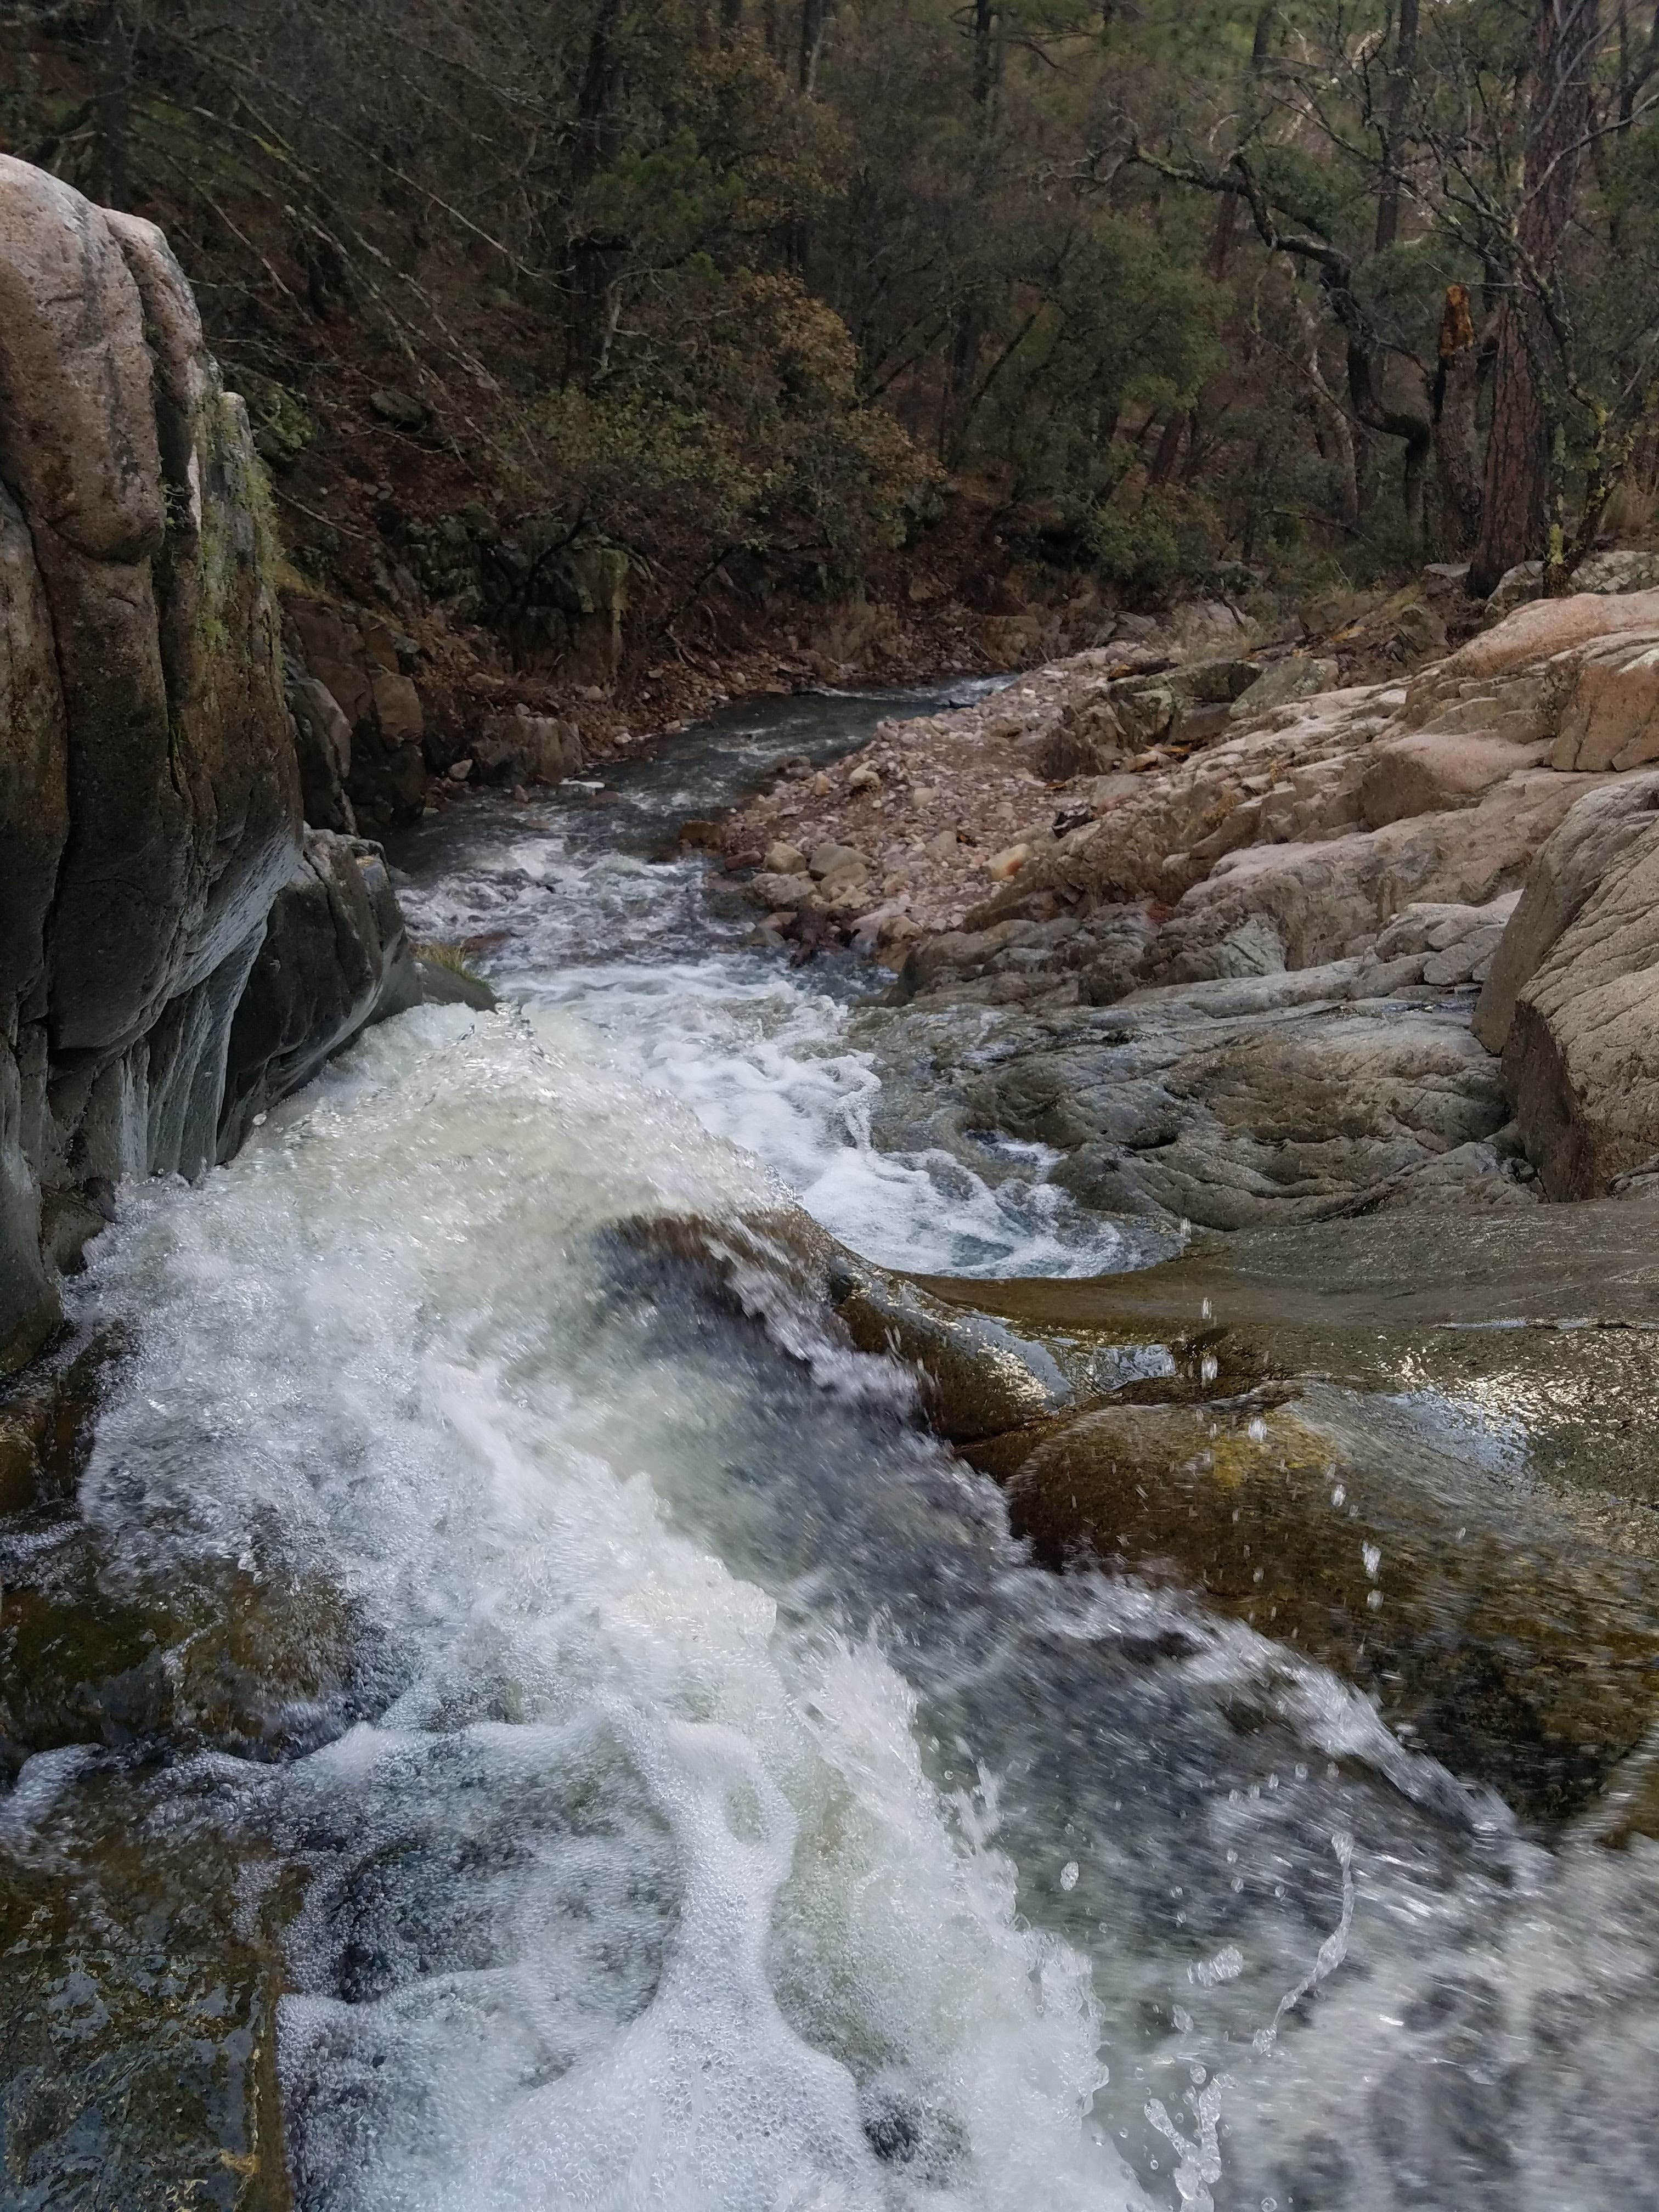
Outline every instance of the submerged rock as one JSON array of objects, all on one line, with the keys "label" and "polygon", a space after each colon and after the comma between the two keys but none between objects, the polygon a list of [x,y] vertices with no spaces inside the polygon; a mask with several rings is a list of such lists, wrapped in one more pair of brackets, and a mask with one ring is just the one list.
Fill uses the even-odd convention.
[{"label": "submerged rock", "polygon": [[[1389,1218],[1206,1240],[1179,1260],[1092,1282],[917,1283],[886,1295],[906,1356],[922,1364],[940,1407],[1031,1407],[1000,1437],[965,1429],[967,1455],[1006,1486],[1015,1523],[1050,1566],[1091,1561],[1191,1586],[1206,1604],[1319,1659],[1373,1694],[1402,1739],[1499,1791],[1527,1818],[1554,1823],[1584,1814],[1613,1841],[1659,1824],[1659,1792],[1626,1763],[1659,1720],[1659,1274],[1650,1255],[1659,1213],[1649,1201],[1555,1214],[1459,1215],[1454,1233],[1427,1243],[1408,1219]],[[1070,1395],[1007,1390],[1007,1376],[1048,1364]],[[976,1399],[967,1364],[979,1343],[985,1374]]]}]

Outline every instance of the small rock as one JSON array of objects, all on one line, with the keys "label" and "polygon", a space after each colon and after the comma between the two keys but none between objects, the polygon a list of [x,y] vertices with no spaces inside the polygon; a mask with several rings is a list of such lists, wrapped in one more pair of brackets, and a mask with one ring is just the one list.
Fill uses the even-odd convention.
[{"label": "small rock", "polygon": [[766,851],[763,866],[770,873],[787,875],[799,874],[807,871],[807,856],[797,847],[781,840],[773,843]]},{"label": "small rock", "polygon": [[1445,622],[1427,605],[1419,600],[1403,609],[1395,624],[1395,639],[1404,657],[1414,658],[1446,650],[1448,637]]},{"label": "small rock", "polygon": [[913,787],[911,797],[920,805],[927,805],[934,801],[939,795],[937,788],[933,787],[919,785]]},{"label": "small rock", "polygon": [[994,855],[987,864],[988,872],[994,881],[1006,881],[1017,873],[1030,858],[1031,848],[1028,842],[1020,842]]},{"label": "small rock", "polygon": [[787,909],[792,911],[812,897],[815,888],[811,877],[804,873],[766,872],[757,874],[744,888],[743,896],[752,904],[771,911]]},{"label": "small rock", "polygon": [[368,403],[371,412],[382,421],[407,432],[417,432],[424,428],[429,417],[429,410],[422,402],[407,393],[393,387],[383,387],[371,392]]},{"label": "small rock", "polygon": [[940,832],[927,842],[925,849],[931,857],[939,860],[948,860],[955,856],[958,843],[957,834],[955,829],[949,829]]},{"label": "small rock", "polygon": [[475,763],[471,757],[463,757],[452,763],[447,772],[449,780],[458,784],[465,782],[472,774]]},{"label": "small rock", "polygon": [[812,877],[823,879],[854,864],[867,873],[868,864],[863,854],[855,848],[838,842],[826,842],[813,848],[807,865]]},{"label": "small rock", "polygon": [[820,895],[834,902],[844,900],[862,890],[868,876],[867,866],[861,858],[855,857],[840,865],[819,879],[818,889]]},{"label": "small rock", "polygon": [[830,790],[830,778],[826,773],[819,771],[811,777],[810,787],[815,796],[827,796]]},{"label": "small rock", "polygon": [[853,793],[879,790],[882,780],[879,773],[871,766],[865,764],[854,769],[848,779],[848,790]]}]

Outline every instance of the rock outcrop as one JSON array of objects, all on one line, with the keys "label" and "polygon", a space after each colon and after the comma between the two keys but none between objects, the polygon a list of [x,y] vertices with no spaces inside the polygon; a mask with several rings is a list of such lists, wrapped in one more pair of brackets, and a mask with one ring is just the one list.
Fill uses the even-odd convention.
[{"label": "rock outcrop", "polygon": [[[1531,604],[1407,682],[1316,693],[1132,753],[1121,744],[1110,772],[1077,778],[1048,829],[984,863],[988,894],[957,929],[915,937],[888,1006],[858,1018],[883,1077],[887,1141],[919,1121],[981,1172],[998,1172],[975,1133],[995,1130],[1062,1152],[1055,1179],[1100,1208],[1234,1228],[1462,1194],[1507,1206],[1605,1191],[1659,1164],[1659,1023],[1650,1043],[1647,1002],[1659,998],[1658,861],[1659,591]],[[1096,751],[1170,678],[1111,677],[1094,654],[1031,681],[1025,720],[1003,706],[962,718],[969,746],[1020,752],[1085,730]],[[888,905],[902,878],[878,855]],[[884,787],[902,778],[890,743]],[[760,878],[769,902],[793,882]],[[1226,693],[1231,662],[1207,688]]]},{"label": "rock outcrop", "polygon": [[155,1170],[197,1171],[215,1156],[225,1039],[273,896],[295,863],[301,814],[293,738],[284,700],[264,501],[245,412],[207,356],[190,289],[158,230],[131,217],[104,213],[50,175],[0,159],[0,551],[6,651],[0,665],[0,809],[9,861],[0,890],[1,1368],[17,1364],[51,1328],[56,1306],[38,1241],[39,1202]]},{"label": "rock outcrop", "polygon": [[[301,859],[303,779],[284,684],[274,536],[246,414],[208,355],[191,291],[161,232],[137,218],[101,210],[53,176],[0,156],[0,1374],[26,1362],[56,1326],[56,1276],[110,1214],[123,1180],[157,1173],[198,1174],[222,1155],[227,1051],[272,908]],[[305,793],[349,827],[344,744],[328,704],[300,688],[308,721]],[[290,1046],[290,1073],[307,1060]]]},{"label": "rock outcrop", "polygon": [[828,1267],[830,1292],[856,1344],[910,1365],[933,1424],[1006,1489],[1012,1520],[1044,1565],[1084,1564],[1188,1588],[1202,1603],[1356,1682],[1405,1741],[1498,1790],[1524,1819],[1553,1826],[1572,1820],[1609,1843],[1656,1832],[1650,1733],[1659,1717],[1659,1483],[1656,1483],[1659,1212],[1652,1197],[1623,1205],[1476,1213],[1439,1237],[1408,1215],[1197,1237],[1178,1259],[1097,1279],[979,1282],[895,1277],[844,1256]]},{"label": "rock outcrop", "polygon": [[229,1035],[218,1141],[220,1158],[238,1151],[256,1119],[313,1077],[334,1052],[371,1024],[422,1002],[422,982],[380,848],[370,842],[313,829],[307,832],[302,857],[271,906],[265,934],[237,1006]]},{"label": "rock outcrop", "polygon": [[343,747],[336,733],[335,748],[345,755],[339,780],[360,828],[379,830],[419,818],[428,780],[424,750],[425,715],[418,691],[405,664],[412,649],[383,618],[292,589],[284,595],[283,615],[307,675],[339,713],[347,735]]}]

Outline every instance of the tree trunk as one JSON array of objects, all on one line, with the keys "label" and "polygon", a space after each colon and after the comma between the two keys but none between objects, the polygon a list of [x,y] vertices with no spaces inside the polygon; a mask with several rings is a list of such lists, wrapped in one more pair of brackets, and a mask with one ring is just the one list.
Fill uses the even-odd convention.
[{"label": "tree trunk", "polygon": [[973,39],[972,98],[981,109],[988,106],[995,87],[997,51],[996,29],[999,9],[995,0],[974,0]]},{"label": "tree trunk", "polygon": [[95,20],[95,66],[93,107],[94,161],[90,194],[98,204],[125,211],[131,204],[130,139],[133,51],[137,26],[136,0],[104,0]]},{"label": "tree trunk", "polygon": [[743,26],[744,8],[742,0],[720,0],[720,32],[722,43],[729,45],[740,34]]},{"label": "tree trunk", "polygon": [[[952,465],[957,458],[965,414],[976,383],[982,320],[980,301],[970,292],[957,302],[952,313],[951,342],[940,410],[939,454],[946,465]],[[986,185],[987,149],[993,121],[993,97],[996,89],[1000,57],[999,0],[973,0],[970,94],[977,112],[978,150],[975,156],[975,197],[982,197]]]},{"label": "tree trunk", "polygon": [[1553,427],[1543,368],[1549,340],[1528,268],[1548,281],[1572,209],[1581,149],[1590,119],[1590,72],[1600,33],[1599,0],[1540,0],[1534,77],[1517,234],[1522,253],[1500,313],[1492,428],[1487,447],[1480,532],[1467,585],[1471,596],[1487,596],[1509,568],[1543,552]]},{"label": "tree trunk", "polygon": [[801,94],[810,100],[815,94],[817,75],[835,0],[802,0],[798,82]]},{"label": "tree trunk", "polygon": [[[591,35],[578,100],[573,176],[579,191],[611,164],[619,150],[618,117],[621,70],[618,46],[625,0],[602,0]],[[579,381],[592,382],[606,367],[619,309],[616,284],[622,252],[617,240],[589,234],[575,235],[571,243],[571,304],[569,371]],[[722,22],[729,2],[722,0]]]},{"label": "tree trunk", "polygon": [[1148,475],[1148,491],[1164,488],[1174,477],[1187,420],[1184,411],[1172,412],[1164,424]]},{"label": "tree trunk", "polygon": [[1447,287],[1440,331],[1434,413],[1436,461],[1440,495],[1442,550],[1455,556],[1471,549],[1479,536],[1481,509],[1481,482],[1476,415],[1480,380],[1480,354],[1466,286]]},{"label": "tree trunk", "polygon": [[1378,201],[1375,248],[1379,253],[1395,246],[1398,237],[1401,191],[1401,149],[1416,70],[1419,29],[1419,0],[1400,0],[1399,19],[1383,131],[1382,176]]}]

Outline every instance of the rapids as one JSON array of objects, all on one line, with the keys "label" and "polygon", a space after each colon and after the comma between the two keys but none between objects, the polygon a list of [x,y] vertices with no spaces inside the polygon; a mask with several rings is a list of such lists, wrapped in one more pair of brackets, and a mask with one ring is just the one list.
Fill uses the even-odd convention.
[{"label": "rapids", "polygon": [[[878,1155],[867,1141],[870,1071],[842,1039],[854,975],[785,971],[707,901],[701,863],[653,855],[673,816],[707,811],[773,752],[847,746],[893,701],[736,711],[664,762],[527,811],[480,802],[419,833],[396,855],[416,934],[480,940],[503,1011],[422,1008],[373,1032],[202,1186],[131,1191],[76,1291],[78,1320],[131,1332],[80,1493],[124,1598],[243,1606],[262,1625],[243,1675],[201,1691],[174,1741],[39,1754],[0,1805],[0,1850],[48,1866],[90,1823],[101,1776],[137,1775],[134,1832],[228,1879],[242,1915],[275,1914],[283,1956],[277,2052],[295,2201],[308,2212],[1127,2212],[1127,2209],[1659,2206],[1650,2100],[1659,2070],[1659,1905],[1650,1859],[1529,1838],[1496,1801],[1401,1747],[1366,1702],[1287,1649],[1127,1579],[1040,1574],[1010,1540],[999,1494],[926,1435],[903,1371],[843,1348],[763,1246],[716,1272],[653,1224],[763,1219],[791,1194],[867,1256],[960,1273],[1091,1273],[1121,1263],[1114,1236],[1044,1186],[1041,1156],[969,1173],[946,1157]],[[164,2203],[164,2171],[127,2185],[107,2202]]]}]

